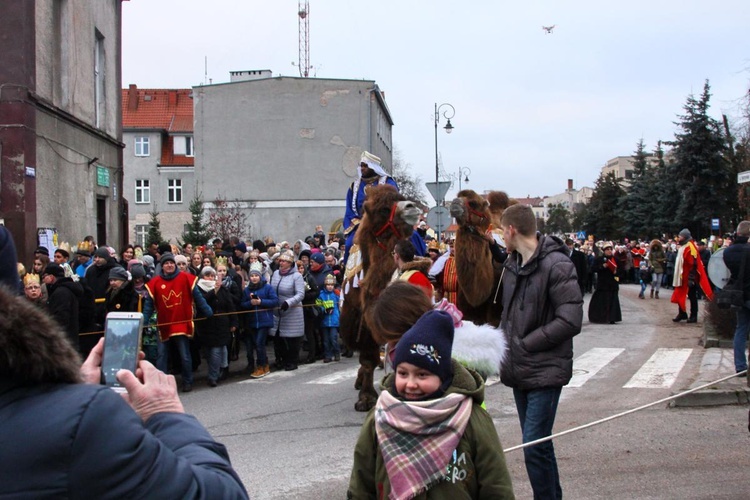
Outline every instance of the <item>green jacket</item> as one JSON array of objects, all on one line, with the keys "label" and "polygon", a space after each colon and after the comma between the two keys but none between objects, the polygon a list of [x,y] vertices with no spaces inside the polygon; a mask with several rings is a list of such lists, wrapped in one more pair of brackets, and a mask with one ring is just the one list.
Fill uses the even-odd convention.
[{"label": "green jacket", "polygon": [[[473,398],[472,414],[454,456],[447,468],[445,480],[415,498],[456,500],[463,499],[514,499],[510,475],[506,465],[500,441],[491,418],[487,412],[480,406],[484,399],[484,383],[477,373],[452,360],[454,379],[446,394],[455,393],[468,395]],[[347,499],[387,499],[390,492],[390,485],[384,461],[378,447],[375,427],[374,410],[371,410],[364,423],[354,452],[354,463],[347,495]],[[383,378],[382,387],[393,387],[394,373]]]}]

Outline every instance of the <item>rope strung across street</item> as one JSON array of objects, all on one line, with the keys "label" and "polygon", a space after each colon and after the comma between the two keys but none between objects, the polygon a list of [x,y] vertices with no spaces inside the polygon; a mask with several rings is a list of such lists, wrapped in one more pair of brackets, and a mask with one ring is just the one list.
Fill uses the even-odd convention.
[{"label": "rope strung across street", "polygon": [[676,399],[683,396],[708,387],[717,383],[725,381],[735,377],[743,376],[747,374],[747,370],[739,372],[700,386],[648,404],[595,421],[535,440],[502,450],[506,453],[542,443],[550,440],[610,421],[647,408]]},{"label": "rope strung across street", "polygon": [[[212,317],[231,315],[254,314],[259,312],[270,311],[280,309],[280,307],[276,307],[272,308],[267,308],[232,312],[218,313],[213,314]],[[145,325],[143,326],[156,327],[165,326],[182,323],[185,323],[189,320],[184,320],[180,321],[158,323],[151,325]],[[295,308],[316,307],[322,307],[315,304],[301,304],[299,305],[294,305],[289,307],[289,309]],[[91,332],[79,333],[79,336],[104,334],[104,331],[95,331]],[[205,320],[210,318],[203,317],[192,319],[190,321],[196,322]]]}]

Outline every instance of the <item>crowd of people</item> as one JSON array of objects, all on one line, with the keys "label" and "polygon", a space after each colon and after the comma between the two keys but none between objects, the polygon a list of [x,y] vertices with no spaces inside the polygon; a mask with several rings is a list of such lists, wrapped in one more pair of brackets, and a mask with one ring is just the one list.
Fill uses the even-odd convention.
[{"label": "crowd of people", "polygon": [[[353,353],[340,347],[338,337],[339,291],[343,277],[341,245],[345,239],[342,233],[326,236],[319,225],[313,235],[290,244],[285,241],[276,244],[270,237],[254,241],[250,247],[238,238],[215,239],[200,247],[152,244],[144,248],[137,245],[127,245],[119,251],[105,245],[97,246],[92,237],[88,236],[72,249],[66,242],[51,250],[43,246],[37,248],[30,268],[19,263],[19,275],[26,299],[50,314],[65,330],[73,346],[85,357],[101,338],[107,312],[143,312],[145,320],[143,346],[146,358],[164,372],[181,373],[182,391],[192,391],[193,373],[204,357],[208,365],[208,386],[215,387],[228,376],[230,362],[237,360],[244,344],[247,364],[242,370],[253,378],[261,378],[275,369],[295,370],[299,363],[331,362]],[[273,337],[274,363],[270,364],[266,353],[266,341]],[[307,357],[300,361],[300,350],[307,351]]]}]

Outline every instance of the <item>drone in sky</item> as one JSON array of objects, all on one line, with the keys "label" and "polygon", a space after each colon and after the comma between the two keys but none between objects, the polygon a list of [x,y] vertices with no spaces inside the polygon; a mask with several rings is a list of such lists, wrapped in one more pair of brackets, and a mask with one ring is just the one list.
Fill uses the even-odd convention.
[{"label": "drone in sky", "polygon": [[546,33],[547,34],[552,34],[553,31],[556,25],[553,25],[549,26],[542,26],[542,28]]}]

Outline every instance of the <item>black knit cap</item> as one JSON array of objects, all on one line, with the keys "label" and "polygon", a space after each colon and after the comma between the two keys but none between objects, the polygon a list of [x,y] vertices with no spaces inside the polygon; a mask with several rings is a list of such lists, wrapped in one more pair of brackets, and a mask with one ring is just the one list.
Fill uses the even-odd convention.
[{"label": "black knit cap", "polygon": [[438,376],[444,384],[452,379],[451,357],[454,334],[454,326],[452,317],[446,312],[435,310],[430,310],[420,317],[417,321],[402,337],[396,346],[393,366],[397,368],[400,363],[406,362],[426,370]]}]

